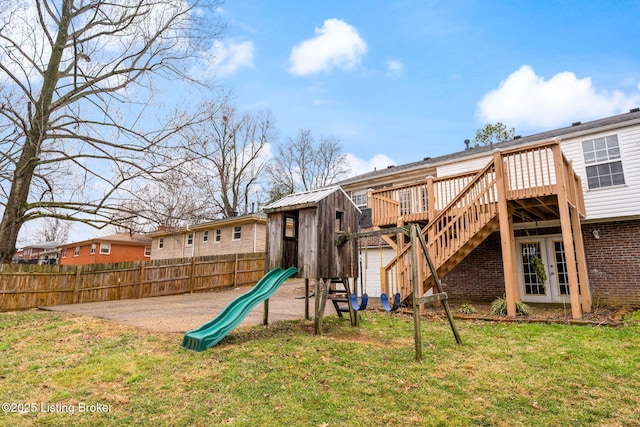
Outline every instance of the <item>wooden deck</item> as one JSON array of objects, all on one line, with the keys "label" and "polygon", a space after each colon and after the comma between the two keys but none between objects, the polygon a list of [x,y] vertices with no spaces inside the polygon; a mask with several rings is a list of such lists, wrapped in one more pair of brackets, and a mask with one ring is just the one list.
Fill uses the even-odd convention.
[{"label": "wooden deck", "polygon": [[[572,227],[574,234],[579,226],[579,216],[584,217],[585,211],[581,180],[563,154],[558,142],[549,142],[523,148],[494,152],[493,157],[482,170],[448,177],[430,178],[413,184],[377,190],[369,192],[368,205],[372,210],[373,227],[384,227],[415,223],[421,224],[430,255],[441,277],[450,271],[497,229],[506,229],[511,239],[503,241],[503,248],[512,249],[513,223],[561,219],[565,244],[573,252]],[[383,268],[383,291],[390,292],[389,284],[393,283],[404,299],[412,294],[412,265],[409,247],[402,239],[397,242],[397,256]],[[505,251],[505,278],[507,299],[517,291],[515,258]],[[430,273],[424,261],[418,267],[424,290],[430,287]],[[576,252],[583,252],[581,239]],[[574,294],[579,294],[576,277]],[[510,302],[515,307],[516,294]],[[590,309],[590,303],[584,310]]]},{"label": "wooden deck", "polygon": [[[530,211],[528,216],[533,220],[548,217],[550,206],[554,203],[546,196],[556,196],[558,192],[557,171],[564,176],[563,182],[567,183],[568,201],[577,208],[581,216],[585,215],[583,194],[580,179],[562,152],[557,142],[550,142],[524,148],[500,152],[504,173],[502,177],[495,177],[494,186],[501,178],[505,182],[507,189],[507,198],[517,202],[524,211]],[[399,223],[420,222],[427,222],[450,204],[469,184],[481,171],[473,171],[463,174],[437,178],[429,178],[421,182],[376,190],[369,193],[368,205],[372,210],[373,225],[378,227],[395,226]],[[551,214],[557,218],[557,210],[552,209]],[[489,199],[484,202],[495,202],[495,199]]]}]

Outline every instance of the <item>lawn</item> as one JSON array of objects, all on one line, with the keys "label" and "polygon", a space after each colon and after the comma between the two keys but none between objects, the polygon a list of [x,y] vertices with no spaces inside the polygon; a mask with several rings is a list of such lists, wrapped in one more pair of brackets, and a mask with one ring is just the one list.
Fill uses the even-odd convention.
[{"label": "lawn", "polygon": [[413,324],[411,317],[365,312],[359,328],[351,328],[348,322],[327,316],[324,335],[314,337],[312,322],[281,322],[266,328],[258,326],[237,331],[214,348],[198,354],[180,348],[181,335],[145,331],[92,318],[45,312],[0,313],[0,392],[3,402],[0,425],[13,426],[142,426],[199,426],[222,425],[245,426],[597,426],[640,426],[640,312],[627,317],[624,328],[543,324],[508,324],[477,322],[457,322],[464,345],[456,345],[446,320],[423,321],[423,362],[414,362]]}]

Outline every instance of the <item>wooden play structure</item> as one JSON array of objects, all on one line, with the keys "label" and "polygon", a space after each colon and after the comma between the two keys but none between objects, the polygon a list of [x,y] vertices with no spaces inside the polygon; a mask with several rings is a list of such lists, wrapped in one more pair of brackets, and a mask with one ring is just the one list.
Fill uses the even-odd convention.
[{"label": "wooden play structure", "polygon": [[305,279],[306,318],[309,318],[309,291],[310,279],[315,281],[315,329],[317,334],[321,333],[322,319],[327,299],[331,300],[339,316],[347,311],[353,325],[357,325],[358,315],[348,303],[351,293],[350,281],[354,282],[358,275],[358,261],[357,244],[353,241],[341,246],[335,245],[336,237],[357,232],[360,211],[340,187],[335,186],[290,195],[265,207],[267,215],[267,234],[265,272],[277,267],[283,268],[294,267],[298,269],[297,277]]},{"label": "wooden play structure", "polygon": [[[348,311],[352,325],[356,326],[359,320],[358,307],[355,303],[356,281],[358,274],[358,263],[357,240],[362,237],[397,233],[409,236],[414,248],[418,248],[421,242],[426,247],[417,224],[390,230],[359,231],[358,226],[360,211],[340,187],[331,187],[317,190],[289,195],[265,208],[267,215],[267,235],[265,271],[294,267],[298,269],[297,277],[305,279],[306,318],[308,315],[309,281],[313,280],[315,284],[315,333],[320,335],[327,300],[331,300],[339,316]],[[414,299],[414,327],[416,359],[422,360],[422,346],[420,320],[420,304],[436,301],[442,301],[457,342],[461,342],[446,300],[447,296],[442,290],[439,279],[427,252],[423,251],[427,262],[433,269],[433,275],[438,293]],[[418,271],[414,270],[411,282],[417,292],[419,284]],[[418,252],[413,249],[414,265],[418,265],[417,258]],[[268,301],[265,301],[265,316],[268,316]]]}]

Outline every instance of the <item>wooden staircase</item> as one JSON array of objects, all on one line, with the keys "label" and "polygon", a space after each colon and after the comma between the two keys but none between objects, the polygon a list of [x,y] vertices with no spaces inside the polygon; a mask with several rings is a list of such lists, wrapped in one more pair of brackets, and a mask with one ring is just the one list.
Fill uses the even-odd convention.
[{"label": "wooden staircase", "polygon": [[[448,273],[485,240],[491,234],[498,229],[497,206],[498,197],[494,162],[492,160],[485,168],[478,172],[456,196],[422,229],[431,257],[440,277]],[[411,274],[410,245],[406,245],[396,256],[392,261],[385,266],[386,283],[396,283],[404,300],[412,294],[412,287],[410,281]],[[423,282],[424,289],[430,288],[433,283],[429,270],[419,247],[420,258],[419,272]]]}]

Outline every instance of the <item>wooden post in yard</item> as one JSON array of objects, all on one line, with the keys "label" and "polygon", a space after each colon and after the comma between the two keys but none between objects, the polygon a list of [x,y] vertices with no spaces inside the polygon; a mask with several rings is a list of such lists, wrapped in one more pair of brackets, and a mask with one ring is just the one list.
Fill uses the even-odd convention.
[{"label": "wooden post in yard", "polygon": [[320,279],[316,278],[315,281],[315,312],[314,316],[315,334],[317,335],[321,335],[321,323],[322,321],[320,311],[320,301],[321,297],[320,286]]},{"label": "wooden post in yard", "polygon": [[310,320],[309,309],[309,292],[310,286],[309,279],[305,277],[305,320]]},{"label": "wooden post in yard", "polygon": [[413,306],[414,328],[415,354],[416,361],[422,361],[422,349],[421,326],[421,305],[419,302],[419,282],[417,247],[417,233],[420,232],[418,225],[412,224],[410,228],[411,254],[413,294]]},{"label": "wooden post in yard", "polygon": [[263,320],[263,326],[267,326],[268,324],[268,319],[269,303],[269,299],[265,299],[264,301]]}]

